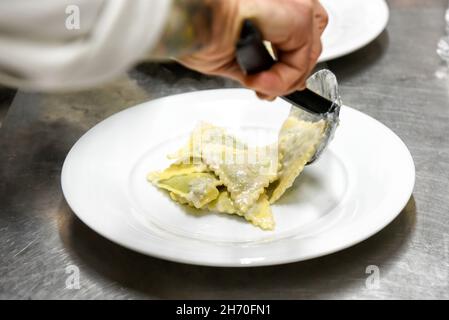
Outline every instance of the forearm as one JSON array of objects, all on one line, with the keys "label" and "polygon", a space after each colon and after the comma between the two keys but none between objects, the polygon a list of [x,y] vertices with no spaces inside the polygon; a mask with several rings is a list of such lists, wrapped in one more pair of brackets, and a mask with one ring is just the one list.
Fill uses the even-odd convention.
[{"label": "forearm", "polygon": [[153,58],[166,58],[179,57],[199,50],[206,46],[210,41],[212,36],[213,22],[214,16],[220,8],[220,4],[221,0],[174,0],[162,35],[156,46],[149,55]]}]

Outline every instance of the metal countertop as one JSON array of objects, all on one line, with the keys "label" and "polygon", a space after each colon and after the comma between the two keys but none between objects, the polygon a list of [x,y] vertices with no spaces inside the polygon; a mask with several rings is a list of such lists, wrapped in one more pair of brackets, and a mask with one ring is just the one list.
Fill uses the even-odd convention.
[{"label": "metal countertop", "polygon": [[[247,298],[251,299],[274,298],[319,298],[323,299],[370,298],[449,298],[449,80],[436,78],[435,73],[441,64],[435,53],[437,41],[444,31],[444,14],[447,4],[446,0],[390,0],[391,17],[386,31],[371,44],[353,54],[327,63],[327,67],[336,73],[341,85],[341,92],[345,103],[378,119],[398,134],[410,149],[416,165],[416,185],[413,195],[405,209],[388,227],[369,239],[349,249],[321,258],[281,266],[241,269],[200,267],[167,262],[130,251],[112,243],[93,232],[78,219],[68,207],[61,192],[60,181],[61,166],[68,151],[78,138],[91,127],[113,113],[150,99],[182,92],[211,88],[236,87],[231,81],[199,75],[176,65],[141,64],[122,78],[104,87],[80,93],[48,94],[17,92],[13,98],[7,89],[0,90],[0,102],[10,104],[0,130],[0,298],[110,299],[129,298]],[[368,289],[366,268],[371,265],[380,269],[379,288]],[[66,284],[71,265],[80,269],[80,289],[67,289]]]}]

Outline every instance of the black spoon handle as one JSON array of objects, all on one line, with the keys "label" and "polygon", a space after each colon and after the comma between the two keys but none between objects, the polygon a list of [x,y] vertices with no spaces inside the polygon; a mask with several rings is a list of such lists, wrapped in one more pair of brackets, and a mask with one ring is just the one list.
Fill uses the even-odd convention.
[{"label": "black spoon handle", "polygon": [[[268,50],[264,45],[262,35],[255,25],[249,20],[245,20],[243,24],[239,40],[236,46],[236,59],[242,71],[249,75],[258,73],[270,69],[276,62],[270,54]],[[317,114],[325,114],[334,110],[334,104],[329,100],[308,89],[300,91],[296,91],[291,94],[281,97],[296,106],[309,112]]]}]

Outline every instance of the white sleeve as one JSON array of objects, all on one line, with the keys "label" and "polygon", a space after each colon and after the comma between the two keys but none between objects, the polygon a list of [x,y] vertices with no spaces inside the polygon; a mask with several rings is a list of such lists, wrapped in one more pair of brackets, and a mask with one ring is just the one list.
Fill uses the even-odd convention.
[{"label": "white sleeve", "polygon": [[[147,54],[150,49],[155,45],[161,34],[171,5],[171,0],[0,0],[0,83],[17,87],[42,90],[55,89],[69,89],[86,87],[98,84],[122,73]],[[76,27],[76,12],[79,8],[79,28],[67,28],[66,23]]]}]

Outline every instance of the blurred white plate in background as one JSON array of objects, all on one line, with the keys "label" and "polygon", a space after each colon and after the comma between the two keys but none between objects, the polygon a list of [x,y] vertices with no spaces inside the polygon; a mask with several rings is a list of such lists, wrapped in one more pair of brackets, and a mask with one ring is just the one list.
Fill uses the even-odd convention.
[{"label": "blurred white plate in background", "polygon": [[321,0],[321,2],[328,12],[329,16],[329,23],[322,37],[323,47],[323,52],[319,59],[320,63],[321,62],[337,58],[353,52],[363,47],[380,35],[387,25],[389,14],[388,6],[384,0]]},{"label": "blurred white plate in background", "polygon": [[191,131],[200,120],[233,129],[249,139],[263,135],[266,143],[276,140],[279,128],[289,113],[290,105],[280,99],[270,103],[258,100],[252,91],[241,89],[224,89],[193,92],[154,100],[118,113],[103,121],[87,132],[73,147],[66,158],[62,172],[62,187],[67,202],[78,217],[88,226],[103,236],[130,249],[149,255],[178,262],[216,266],[254,266],[278,264],[303,260],[328,254],[351,246],[373,235],[393,220],[405,206],[413,190],[415,174],[413,161],[407,147],[391,130],[372,118],[349,107],[343,107],[341,111],[341,124],[334,139],[320,159],[306,168],[294,185],[272,208],[276,223],[275,231],[263,231],[239,217],[213,213],[194,215],[188,209],[173,202],[166,193],[157,189],[146,181],[147,172],[166,167],[169,163],[165,155],[176,150],[186,142]]}]

